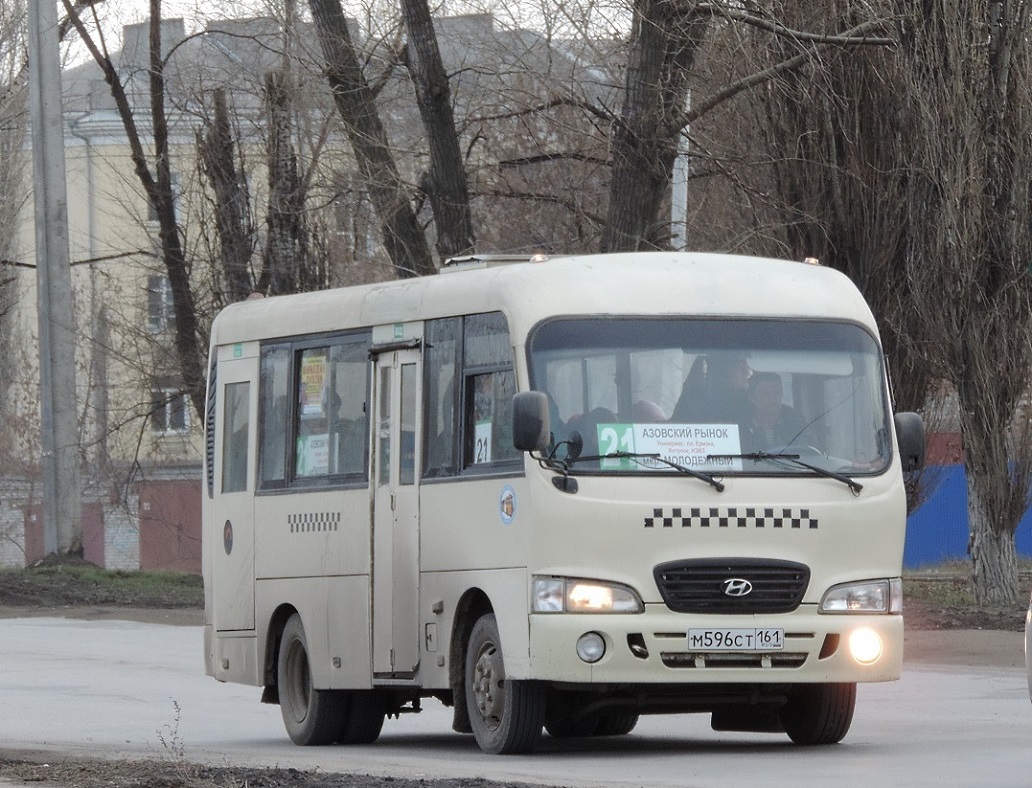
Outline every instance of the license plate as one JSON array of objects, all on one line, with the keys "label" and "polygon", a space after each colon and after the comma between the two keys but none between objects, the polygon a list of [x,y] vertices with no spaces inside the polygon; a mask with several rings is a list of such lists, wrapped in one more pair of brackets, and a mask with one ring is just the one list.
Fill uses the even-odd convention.
[{"label": "license plate", "polygon": [[784,630],[780,628],[707,628],[703,629],[690,629],[687,638],[689,651],[729,652],[754,652],[779,651],[784,649]]}]

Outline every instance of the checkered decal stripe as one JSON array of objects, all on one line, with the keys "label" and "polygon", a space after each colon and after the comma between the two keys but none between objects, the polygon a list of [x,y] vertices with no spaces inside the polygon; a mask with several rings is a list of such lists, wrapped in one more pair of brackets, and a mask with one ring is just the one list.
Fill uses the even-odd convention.
[{"label": "checkered decal stripe", "polygon": [[644,528],[763,528],[786,529],[818,529],[818,519],[807,509],[743,507],[713,508],[675,508],[668,510],[661,508],[655,508],[651,517],[644,517]]},{"label": "checkered decal stripe", "polygon": [[288,523],[291,533],[330,532],[336,532],[339,528],[342,513],[336,512],[327,512],[323,513],[305,513],[288,515]]}]

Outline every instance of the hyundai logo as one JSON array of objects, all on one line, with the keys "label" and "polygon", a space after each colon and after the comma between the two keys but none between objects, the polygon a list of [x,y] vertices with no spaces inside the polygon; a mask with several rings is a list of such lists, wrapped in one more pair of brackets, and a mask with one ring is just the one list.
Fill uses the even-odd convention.
[{"label": "hyundai logo", "polygon": [[721,583],[721,588],[724,595],[731,597],[743,597],[751,593],[753,589],[752,583],[746,579],[736,578],[729,578]]}]

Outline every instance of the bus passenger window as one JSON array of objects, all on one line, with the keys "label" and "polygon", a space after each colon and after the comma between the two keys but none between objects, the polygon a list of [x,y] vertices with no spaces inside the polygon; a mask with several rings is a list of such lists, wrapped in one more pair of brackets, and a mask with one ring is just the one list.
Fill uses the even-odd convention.
[{"label": "bus passenger window", "polygon": [[390,483],[390,447],[391,425],[390,416],[391,402],[390,379],[390,368],[380,368],[379,390],[380,394],[377,434],[378,474],[377,484],[384,485]]},{"label": "bus passenger window", "polygon": [[425,403],[423,453],[423,474],[425,478],[437,478],[451,476],[456,473],[456,449],[458,398],[458,379],[461,373],[461,350],[462,318],[447,318],[427,322],[426,328],[426,345],[424,351],[424,366],[423,396]]},{"label": "bus passenger window", "polygon": [[399,483],[403,485],[410,485],[415,483],[416,392],[416,364],[403,364],[401,368],[400,391],[400,418],[401,422],[399,476]]},{"label": "bus passenger window", "polygon": [[289,375],[290,347],[285,345],[263,347],[261,359],[260,412],[259,416],[260,432],[260,480],[263,487],[280,486],[285,482],[286,470],[287,438],[289,418],[288,385]]},{"label": "bus passenger window", "polygon": [[249,414],[249,382],[226,384],[224,391],[223,446],[222,457],[222,493],[246,491],[247,487]]},{"label": "bus passenger window", "polygon": [[335,404],[329,384],[329,348],[322,347],[305,350],[300,353],[297,398],[297,420],[298,427],[295,460],[295,475],[299,477],[322,476],[329,474],[330,451],[329,414]]},{"label": "bus passenger window", "polygon": [[368,428],[369,370],[367,333],[349,333],[316,343],[309,339],[266,345],[261,350],[261,377],[259,411],[260,489],[273,490],[298,486],[312,488],[333,484],[363,483],[367,480],[369,449]]},{"label": "bus passenger window", "polygon": [[515,393],[515,381],[511,370],[469,375],[467,379],[466,400],[466,467],[517,459],[520,455],[512,445],[511,423],[512,417],[512,400]]},{"label": "bus passenger window", "polygon": [[518,461],[522,455],[512,447],[511,422],[512,399],[516,391],[511,342],[505,317],[500,311],[427,321],[424,357],[423,397],[425,401],[423,445],[424,449],[423,478],[441,478],[456,475],[462,470],[477,468],[490,471],[496,463]]},{"label": "bus passenger window", "polygon": [[331,408],[330,419],[331,442],[334,452],[331,462],[331,473],[344,475],[352,478],[365,477],[368,463],[367,405],[368,393],[368,349],[366,344],[352,342],[332,347],[332,379],[333,401],[336,407]]}]

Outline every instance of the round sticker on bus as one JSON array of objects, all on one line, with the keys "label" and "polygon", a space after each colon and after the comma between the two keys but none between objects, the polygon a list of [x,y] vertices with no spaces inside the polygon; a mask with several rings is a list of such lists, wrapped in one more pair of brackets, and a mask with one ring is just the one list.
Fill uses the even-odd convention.
[{"label": "round sticker on bus", "polygon": [[507,525],[513,521],[516,509],[516,498],[514,489],[507,484],[503,489],[500,496],[499,503],[502,522]]},{"label": "round sticker on bus", "polygon": [[224,527],[223,537],[224,539],[224,548],[227,555],[231,554],[233,546],[233,527],[231,521],[227,520]]}]

